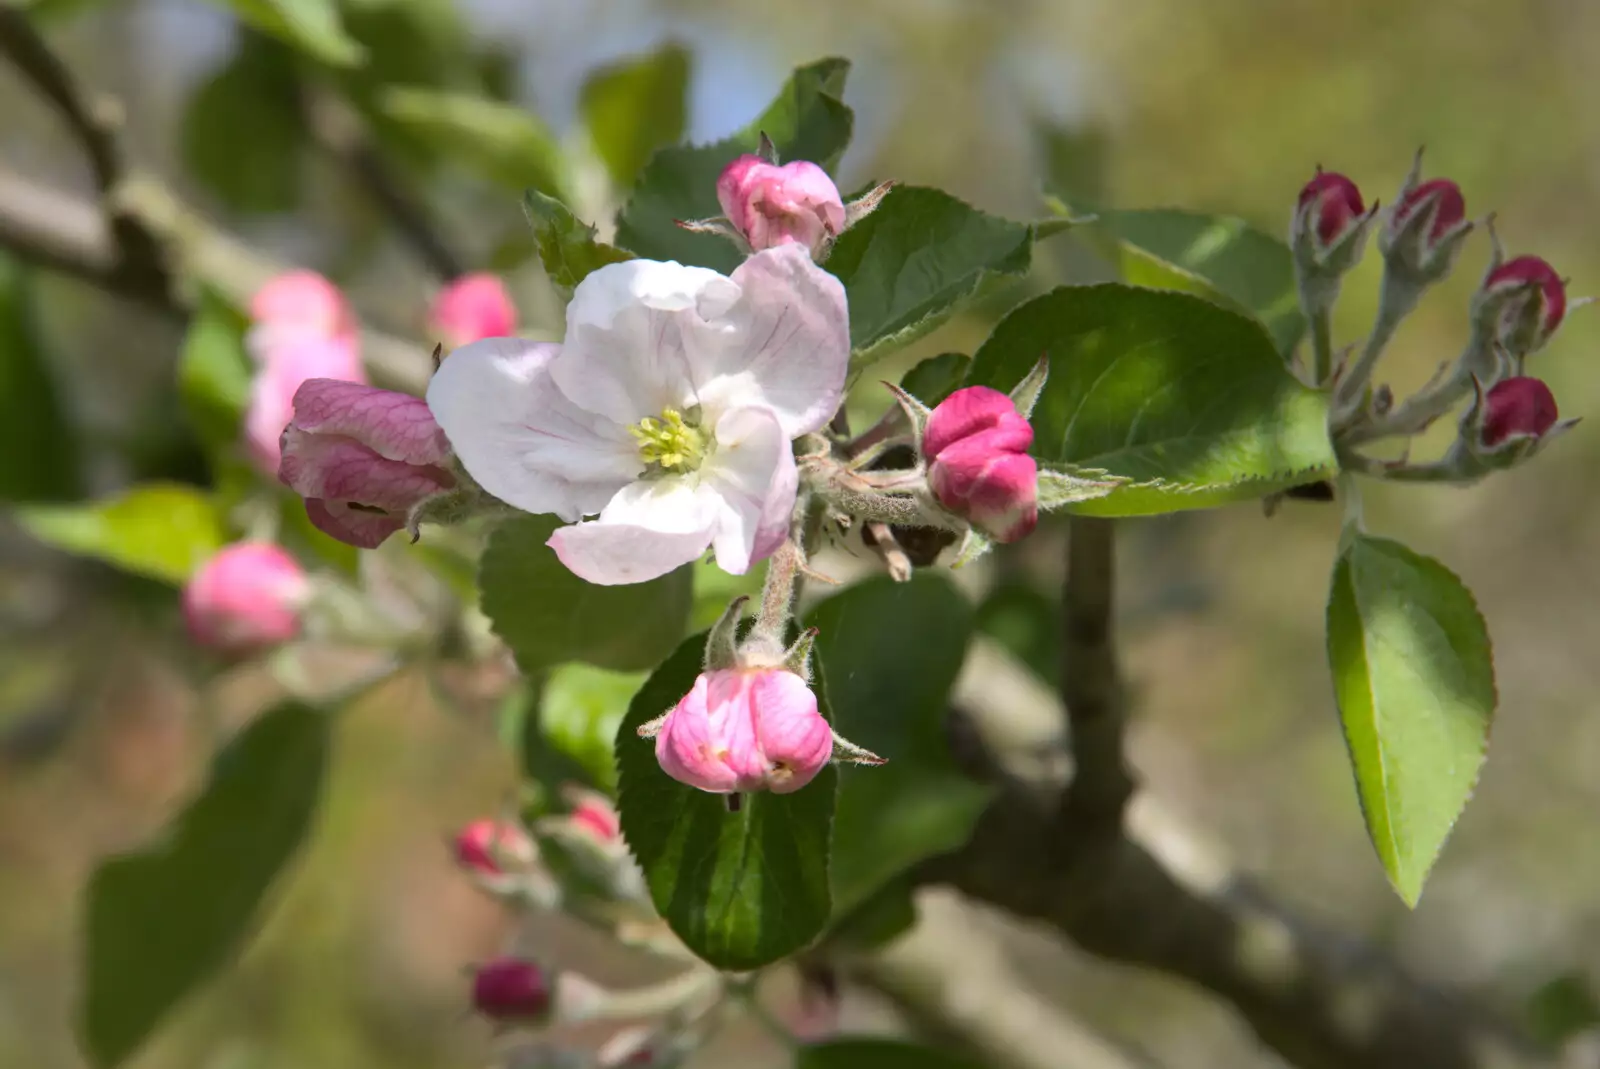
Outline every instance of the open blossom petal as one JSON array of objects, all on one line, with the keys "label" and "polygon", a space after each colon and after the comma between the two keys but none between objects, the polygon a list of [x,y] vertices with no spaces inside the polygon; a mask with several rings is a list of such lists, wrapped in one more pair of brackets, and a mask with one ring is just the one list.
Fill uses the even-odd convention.
[{"label": "open blossom petal", "polygon": [[715,429],[718,449],[702,470],[702,478],[713,484],[720,497],[714,545],[718,566],[733,574],[744,574],[753,562],[770,555],[786,536],[798,486],[798,475],[788,438],[771,410],[760,408],[740,408],[725,413]]},{"label": "open blossom petal", "polygon": [[716,529],[720,502],[711,488],[683,477],[634,482],[618,493],[595,520],[558,529],[548,542],[559,558],[576,575],[599,585],[616,585],[649,581],[699,557],[711,546]]},{"label": "open blossom petal", "polygon": [[637,445],[623,426],[575,406],[553,383],[548,368],[559,346],[512,339],[486,339],[456,350],[443,363],[429,385],[426,401],[464,466],[485,490],[510,504],[533,513],[553,513],[570,522],[598,511],[622,488],[637,478],[642,468]]}]

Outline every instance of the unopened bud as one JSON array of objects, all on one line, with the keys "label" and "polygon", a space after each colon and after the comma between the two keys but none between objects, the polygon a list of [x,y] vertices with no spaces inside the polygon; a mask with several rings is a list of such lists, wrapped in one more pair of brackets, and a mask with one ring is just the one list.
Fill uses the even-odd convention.
[{"label": "unopened bud", "polygon": [[1515,377],[1503,380],[1489,389],[1485,395],[1480,416],[1479,442],[1485,450],[1495,450],[1519,441],[1540,439],[1550,432],[1559,419],[1558,408],[1552,392],[1542,380],[1530,377]]},{"label": "unopened bud", "polygon": [[974,386],[955,391],[930,413],[919,450],[928,466],[928,485],[943,508],[967,520],[997,542],[1015,542],[1033,531],[1038,515],[1038,467],[1027,451],[1033,440],[1033,430],[1009,396],[987,387]]},{"label": "unopened bud", "polygon": [[513,824],[481,819],[468,824],[456,837],[453,846],[457,861],[464,867],[481,876],[492,878],[505,875],[507,863],[519,867],[528,865],[534,858],[533,842],[522,829]]},{"label": "unopened bud", "polygon": [[1474,300],[1475,315],[1492,333],[1492,337],[1506,352],[1519,359],[1543,347],[1562,323],[1567,309],[1566,289],[1562,279],[1548,262],[1536,256],[1518,256],[1489,270]]},{"label": "unopened bud", "polygon": [[573,826],[585,832],[603,845],[609,845],[616,842],[620,835],[620,821],[616,808],[607,796],[592,791],[574,790],[569,793],[573,804],[568,816]]},{"label": "unopened bud", "polygon": [[1290,235],[1301,305],[1308,316],[1327,312],[1337,296],[1340,277],[1359,262],[1375,212],[1365,207],[1358,186],[1343,174],[1320,170],[1299,192]]},{"label": "unopened bud", "polygon": [[513,336],[517,326],[517,311],[501,279],[490,273],[475,273],[458,278],[447,286],[436,296],[429,315],[429,326],[435,336],[443,339],[447,348],[454,349],[484,338]]},{"label": "unopened bud", "polygon": [[1458,186],[1447,178],[1418,182],[1420,156],[1396,201],[1388,212],[1378,243],[1386,259],[1389,276],[1416,290],[1437,282],[1446,276],[1473,224],[1466,220],[1464,198]]},{"label": "unopened bud", "polygon": [[504,956],[477,967],[473,975],[472,994],[474,1009],[497,1024],[542,1024],[549,1018],[553,1002],[553,993],[550,979],[538,964],[523,958]]},{"label": "unopened bud", "polygon": [[821,257],[846,225],[846,210],[837,187],[825,171],[815,163],[800,160],[777,166],[755,155],[744,155],[726,166],[717,182],[717,196],[729,223],[755,252],[788,242],[797,242],[808,248],[815,259]]},{"label": "unopened bud", "polygon": [[310,596],[310,584],[302,568],[288,552],[273,543],[243,542],[225,546],[200,567],[183,591],[183,613],[189,633],[196,643],[233,652],[243,652],[289,641],[299,634],[303,609]]}]

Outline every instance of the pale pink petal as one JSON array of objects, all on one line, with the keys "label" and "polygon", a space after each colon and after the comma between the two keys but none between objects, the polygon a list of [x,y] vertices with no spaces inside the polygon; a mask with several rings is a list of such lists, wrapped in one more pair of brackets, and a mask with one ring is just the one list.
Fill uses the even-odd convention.
[{"label": "pale pink petal", "polygon": [[769,766],[765,784],[775,793],[788,793],[799,789],[811,781],[831,758],[833,744],[831,728],[819,712],[816,697],[805,680],[795,673],[780,669],[771,669],[752,673],[748,699],[752,709],[760,747]]},{"label": "pale pink petal", "polygon": [[454,488],[454,480],[444,468],[409,464],[384,458],[359,442],[349,438],[304,434],[293,424],[285,435],[285,446],[278,478],[304,497],[354,503],[402,515],[425,499]]},{"label": "pale pink petal", "polygon": [[738,669],[707,672],[702,678],[707,678],[710,733],[719,757],[735,776],[737,791],[756,791],[766,788],[769,762],[761,747],[757,730],[756,711],[751,701],[751,685],[759,673]]},{"label": "pale pink petal", "polygon": [[752,153],[737,158],[726,166],[717,180],[716,189],[719,201],[726,217],[740,233],[749,233],[751,223],[750,187],[773,167]]},{"label": "pale pink petal", "polygon": [[638,481],[621,489],[596,520],[559,528],[548,541],[562,562],[577,576],[600,585],[618,585],[649,581],[699,558],[711,544],[719,503],[714,493],[678,477]]},{"label": "pale pink petal", "polygon": [[354,321],[348,303],[340,290],[326,278],[313,271],[301,269],[282,273],[272,279],[254,294],[250,303],[250,318],[259,323],[274,323],[303,329],[313,335],[328,338],[354,333]]},{"label": "pale pink petal", "polygon": [[[798,481],[791,445],[774,415],[764,408],[738,408],[723,414],[715,428],[716,448],[700,471],[701,479],[720,497],[713,543],[719,567],[733,575],[745,574],[752,562],[772,554],[787,533]],[[774,527],[782,528],[774,540]]]},{"label": "pale pink petal", "polygon": [[279,440],[293,413],[293,400],[300,386],[309,379],[322,378],[361,382],[363,374],[357,349],[347,340],[301,335],[254,347],[261,368],[252,384],[250,402],[244,420],[245,437],[253,456],[265,471],[276,472],[279,453]]},{"label": "pale pink petal", "polygon": [[484,339],[457,350],[445,359],[428,386],[427,403],[462,465],[483,488],[505,502],[532,513],[553,513],[570,522],[597,511],[644,469],[637,443],[623,427],[575,406],[555,386],[548,369],[561,347],[515,339]]},{"label": "pale pink petal", "polygon": [[707,674],[701,673],[690,691],[671,712],[656,739],[657,759],[663,770],[674,779],[712,793],[728,793],[735,789],[737,776],[718,755],[712,738],[708,702],[709,679]]},{"label": "pale pink petal", "polygon": [[448,441],[435,420],[425,400],[410,395],[326,378],[314,378],[303,382],[294,395],[294,425],[305,433],[347,436],[361,442],[385,458],[413,464],[444,465],[451,455]]}]

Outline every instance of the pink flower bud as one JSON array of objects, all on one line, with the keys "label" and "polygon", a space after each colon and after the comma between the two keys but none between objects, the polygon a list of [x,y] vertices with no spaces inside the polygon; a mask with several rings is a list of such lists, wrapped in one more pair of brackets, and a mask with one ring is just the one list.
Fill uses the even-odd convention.
[{"label": "pink flower bud", "polygon": [[966,519],[999,542],[1014,542],[1028,535],[1037,523],[1037,465],[1026,451],[1034,438],[1032,428],[1007,395],[987,387],[973,386],[956,391],[937,406],[929,417],[922,443],[922,454],[928,465],[928,484],[943,507]]},{"label": "pink flower bud", "polygon": [[534,852],[532,841],[522,829],[510,823],[482,819],[471,822],[454,839],[454,850],[457,861],[464,867],[482,876],[495,877],[504,874],[503,862],[525,865],[533,860]]},{"label": "pink flower bud", "polygon": [[517,312],[501,279],[493,274],[475,273],[458,278],[443,289],[436,297],[429,315],[430,328],[451,350],[484,338],[512,336],[517,328]]},{"label": "pink flower bud", "polygon": [[603,844],[615,843],[621,833],[619,816],[610,799],[603,795],[589,791],[574,791],[574,806],[569,813],[569,818],[574,826],[583,830]]},{"label": "pink flower bud", "polygon": [[335,538],[361,548],[373,548],[411,522],[415,511],[426,501],[455,489],[456,480],[449,470],[450,448],[425,401],[413,396],[331,379],[310,379],[294,395],[294,417],[283,433],[279,479],[306,499],[307,514],[316,527]]},{"label": "pink flower bud", "polygon": [[1567,304],[1565,285],[1553,267],[1537,256],[1519,256],[1503,263],[1488,274],[1480,290],[1479,300],[1498,311],[1496,330],[1497,341],[1509,352],[1521,356],[1542,348],[1563,321]]},{"label": "pink flower bud", "polygon": [[553,995],[550,979],[535,962],[505,955],[478,967],[474,973],[472,994],[474,1007],[486,1017],[498,1023],[544,1023],[552,1009]]},{"label": "pink flower bud", "polygon": [[201,566],[183,592],[183,611],[188,630],[196,643],[236,652],[282,643],[295,637],[300,629],[302,609],[310,593],[310,584],[298,563],[282,547],[269,543],[241,542],[224,547]]},{"label": "pink flower bud", "polygon": [[1298,199],[1296,229],[1315,234],[1318,243],[1325,248],[1334,244],[1353,226],[1358,225],[1366,210],[1358,187],[1347,177],[1339,173],[1319,171],[1302,190]]},{"label": "pink flower bud", "polygon": [[814,258],[845,228],[845,208],[836,185],[822,168],[808,161],[796,161],[780,166],[768,163],[756,155],[743,155],[728,165],[717,180],[717,196],[728,220],[756,252],[787,242],[798,242],[810,249]]},{"label": "pink flower bud", "polygon": [[330,338],[354,335],[356,328],[354,317],[342,292],[322,275],[310,270],[293,270],[278,275],[256,292],[250,303],[250,316],[257,324],[267,324],[313,337]]},{"label": "pink flower bud", "polygon": [[1427,244],[1434,245],[1445,239],[1454,229],[1465,221],[1465,207],[1464,198],[1458,186],[1449,179],[1434,179],[1416,185],[1402,194],[1391,218],[1389,226],[1391,231],[1399,231],[1414,219],[1419,220],[1431,210],[1434,214],[1424,236]]},{"label": "pink flower bud", "polygon": [[1483,405],[1479,436],[1483,448],[1492,450],[1514,440],[1542,438],[1558,421],[1557,403],[1548,386],[1539,379],[1528,377],[1513,377],[1501,381],[1488,390]]},{"label": "pink flower bud", "polygon": [[788,794],[808,784],[829,761],[833,748],[833,730],[819,712],[816,696],[801,676],[781,668],[718,669],[700,674],[694,686],[665,719],[656,738],[656,755],[663,769],[675,779],[710,793],[769,791]]}]

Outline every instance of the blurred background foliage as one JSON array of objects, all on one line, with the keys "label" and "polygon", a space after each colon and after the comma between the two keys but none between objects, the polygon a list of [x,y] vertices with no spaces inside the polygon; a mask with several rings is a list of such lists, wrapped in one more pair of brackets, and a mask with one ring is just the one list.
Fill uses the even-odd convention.
[{"label": "blurred background foliage", "polygon": [[[585,220],[607,215],[606,174],[626,185],[643,156],[556,151],[581,144],[584,123],[620,122],[594,69],[673,41],[654,77],[690,80],[683,113],[662,92],[661,140],[717,138],[750,120],[793,65],[834,53],[856,62],[846,96],[858,116],[840,187],[888,177],[945,188],[992,212],[1032,219],[1047,180],[1099,205],[1181,207],[1241,215],[1274,234],[1286,229],[1294,194],[1318,163],[1350,173],[1368,196],[1389,199],[1421,143],[1430,173],[1456,179],[1476,217],[1493,210],[1509,250],[1544,255],[1584,294],[1600,280],[1600,120],[1590,105],[1591,63],[1600,58],[1600,10],[1579,1],[1223,0],[816,0],[788,7],[714,0],[345,0],[345,36],[325,34],[311,45],[321,65],[198,0],[21,0],[85,82],[123,101],[131,157],[223,225],[281,259],[319,268],[345,285],[371,324],[415,335],[437,280],[350,174],[373,151],[429,206],[462,266],[505,269],[530,323],[555,330],[560,308],[531,254],[517,194],[529,184],[565,196]],[[1123,525],[1123,655],[1137,701],[1131,753],[1149,789],[1227,844],[1242,866],[1315,914],[1370,934],[1411,965],[1545,1015],[1600,965],[1600,851],[1596,851],[1600,592],[1600,513],[1587,494],[1600,443],[1582,426],[1536,465],[1468,490],[1384,486],[1368,493],[1368,524],[1450,564],[1477,594],[1497,645],[1501,708],[1486,772],[1414,915],[1390,894],[1361,827],[1321,651],[1323,602],[1338,520],[1330,507],[1292,503],[1269,521],[1252,505]],[[497,736],[492,704],[406,675],[364,700],[340,720],[330,805],[262,940],[133,1062],[141,1069],[483,1065],[493,1045],[486,1025],[468,1019],[460,969],[497,949],[507,922],[454,873],[443,841],[454,826],[503,804],[514,788],[514,761]],[[80,1064],[71,1039],[80,887],[96,858],[148,836],[194,785],[216,741],[257,699],[263,683],[244,672],[203,702],[164,588],[41,549],[8,521],[0,542],[0,1064],[52,1069]],[[29,348],[44,353],[76,435],[36,411],[7,409],[17,370],[0,387],[6,495],[39,500],[112,490],[142,477],[203,481],[207,469],[173,390],[182,325],[55,276],[24,276],[0,258],[0,305],[37,291]],[[1044,941],[1016,939],[1012,951],[1034,983],[1085,1020],[1174,1066],[1271,1066],[1239,1025],[1207,999],[1159,979],[1108,970]],[[12,70],[0,65],[0,161],[34,179],[92,196],[79,152]],[[1486,245],[1481,237],[1401,332],[1383,374],[1408,388],[1458,351]],[[1536,361],[1569,416],[1600,406],[1593,312],[1581,312]],[[992,569],[1022,607],[1052,598],[1060,530],[1049,529]],[[911,356],[974,348],[1014,294],[1000,296],[918,344]],[[1346,286],[1336,337],[1353,343],[1374,311],[1379,263],[1372,256]],[[613,980],[622,964],[594,940],[554,927],[537,938]],[[1028,285],[1037,288],[1084,271],[1084,248],[1054,238]],[[779,1064],[753,1035],[735,1030],[698,1065]],[[879,1024],[887,1012],[864,999],[847,1007],[847,1022]]]}]

